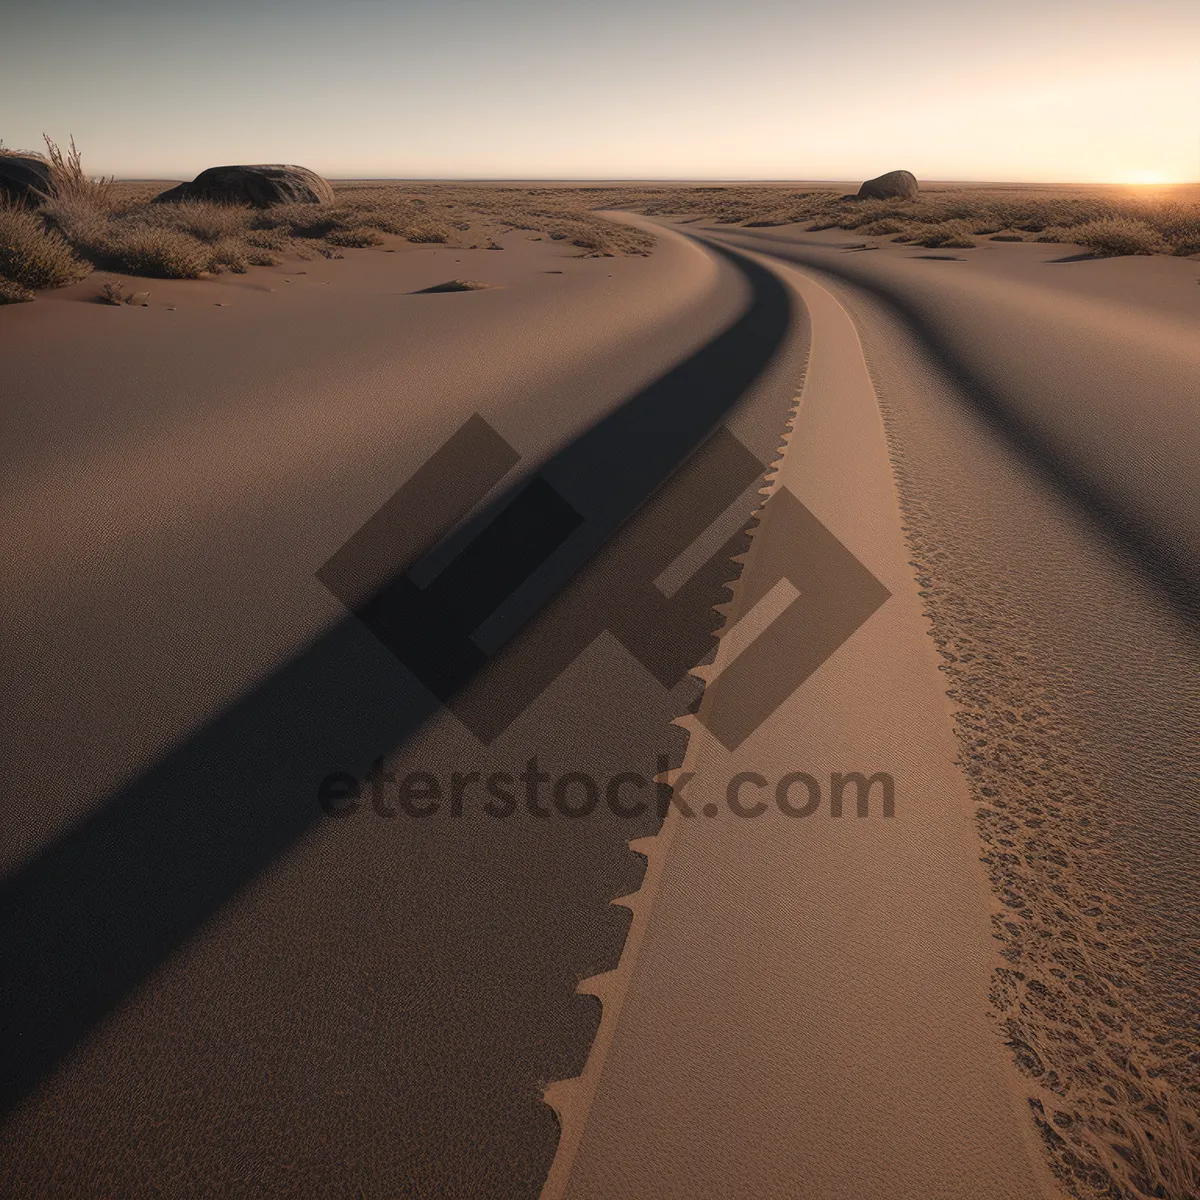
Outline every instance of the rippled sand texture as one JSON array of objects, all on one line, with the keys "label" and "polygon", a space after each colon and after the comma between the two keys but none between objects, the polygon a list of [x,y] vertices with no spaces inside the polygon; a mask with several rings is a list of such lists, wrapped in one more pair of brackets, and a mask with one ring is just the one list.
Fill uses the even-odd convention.
[{"label": "rippled sand texture", "polygon": [[994,927],[1005,963],[994,972],[992,999],[999,1028],[1026,1080],[1030,1110],[1059,1178],[1078,1196],[1190,1197],[1200,1193],[1200,890],[1194,881],[1200,846],[1196,799],[1200,770],[1200,515],[1194,481],[1200,474],[1196,263],[1178,260],[1072,261],[1054,247],[983,247],[934,262],[908,250],[794,230],[740,231],[723,236],[822,272],[855,316],[886,422],[913,561],[940,652],[995,898]]},{"label": "rippled sand texture", "polygon": [[993,923],[1006,965],[994,973],[992,998],[1003,1035],[1028,1083],[1029,1106],[1060,1177],[1080,1196],[1191,1196],[1200,1185],[1197,1149],[1200,1049],[1195,1017],[1198,976],[1195,864],[1200,841],[1195,801],[1200,768],[1200,659],[1193,608],[1162,593],[1147,573],[979,419],[970,398],[926,361],[913,341],[876,312],[866,341],[889,431],[914,562],[953,700],[963,765],[976,798],[978,826],[997,902]]}]

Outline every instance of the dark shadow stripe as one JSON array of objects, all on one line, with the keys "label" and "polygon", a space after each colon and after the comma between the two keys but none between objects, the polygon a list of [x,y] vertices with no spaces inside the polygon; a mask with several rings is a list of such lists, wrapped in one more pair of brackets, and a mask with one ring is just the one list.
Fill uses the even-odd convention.
[{"label": "dark shadow stripe", "polygon": [[[321,814],[314,800],[316,783],[334,764],[362,775],[376,758],[401,746],[437,709],[428,692],[354,620],[349,617],[318,638],[35,857],[0,885],[0,1104],[8,1108],[28,1094],[90,1030],[227,902],[313,828]],[[728,249],[720,250],[750,284],[751,302],[731,326],[543,464],[539,473],[589,517],[589,537],[570,539],[577,553],[562,560],[567,573],[528,598],[535,612],[703,443],[783,346],[794,313],[787,291],[769,271]],[[498,504],[501,510],[526,486],[523,479]],[[397,576],[412,564],[396,564]]]},{"label": "dark shadow stripe", "polygon": [[1051,443],[1007,403],[999,391],[982,380],[952,342],[899,286],[840,272],[835,259],[816,261],[800,253],[789,252],[789,240],[756,234],[764,243],[759,252],[822,272],[874,296],[919,338],[930,360],[946,374],[993,432],[1035,470],[1038,476],[1086,518],[1091,528],[1121,557],[1132,564],[1168,602],[1181,619],[1194,629],[1200,626],[1200,564],[1148,524],[1130,504]]}]

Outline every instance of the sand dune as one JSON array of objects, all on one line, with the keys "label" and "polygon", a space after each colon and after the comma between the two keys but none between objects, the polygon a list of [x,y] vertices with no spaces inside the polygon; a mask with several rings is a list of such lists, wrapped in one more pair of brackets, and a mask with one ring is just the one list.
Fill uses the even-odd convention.
[{"label": "sand dune", "polygon": [[[990,941],[967,790],[956,768],[948,714],[906,556],[882,423],[853,324],[831,295],[809,278],[788,274],[811,315],[813,346],[797,411],[772,484],[801,500],[893,594],[881,610],[732,754],[705,732],[723,702],[721,680],[740,627],[785,573],[802,592],[826,582],[805,574],[772,496],[758,526],[727,616],[733,629],[721,644],[687,752],[692,804],[722,810],[709,821],[671,816],[661,837],[642,844],[652,860],[652,894],[636,897],[633,935],[617,975],[629,974],[604,1017],[614,1023],[577,1096],[566,1085],[558,1092],[568,1135],[545,1194],[581,1197],[807,1195],[825,1197],[1029,1197],[1048,1193],[1011,1070],[985,1019]],[[725,809],[725,786],[745,771],[770,786],[746,788],[757,802],[794,771],[826,782],[836,772],[888,772],[896,781],[896,816],[884,818],[878,791],[868,818],[831,816],[828,795],[810,818],[787,817],[772,804],[760,818],[738,820]]]},{"label": "sand dune", "polygon": [[[876,392],[856,407],[882,410],[912,562],[953,702],[941,728],[957,727],[964,781],[926,717],[935,703],[918,697],[919,666],[895,667],[905,650],[903,626],[857,662],[849,646],[794,696],[799,709],[773,740],[805,758],[883,744],[917,791],[921,855],[936,856],[939,868],[924,878],[896,843],[889,864],[871,872],[877,844],[822,827],[787,850],[742,828],[681,827],[676,842],[654,844],[658,887],[643,899],[629,956],[606,989],[615,1011],[583,1087],[562,1096],[569,1133],[547,1194],[762,1194],[785,1178],[805,1180],[813,1195],[1023,1195],[1053,1189],[1038,1160],[1003,1141],[1036,1128],[1059,1182],[1087,1195],[1107,1186],[1189,1196],[1197,1177],[1194,1004],[1197,982],[1194,781],[1197,777],[1196,508],[1197,425],[1194,269],[1189,263],[1050,263],[1043,248],[936,259],[894,247],[871,252],[837,234],[710,230],[722,239],[804,266],[815,311],[827,306],[815,279],[832,288],[856,319]],[[871,513],[853,546],[868,559],[901,542],[886,493],[870,504],[869,434],[854,431],[856,352],[826,335],[833,364],[822,369],[822,329],[817,320],[806,396],[778,474],[842,529],[860,509]],[[993,950],[980,923],[955,925],[961,877],[944,840],[973,807],[991,894]],[[935,1062],[981,1085],[993,1102],[1007,1091],[1023,1111],[971,1121],[972,1103],[958,1096],[953,1119],[903,1124],[954,1094],[944,1083],[928,1098]],[[976,1019],[990,990],[994,1045],[1007,1041],[1020,1077],[989,1066],[983,1029],[955,1040],[947,980],[974,990]],[[898,1045],[872,1043],[870,1014],[903,1027],[906,999],[924,1014]],[[933,910],[895,895],[863,929],[862,908],[918,878]],[[900,610],[894,599],[853,640],[857,652]],[[916,966],[935,946],[954,962],[946,975]],[[841,1000],[818,1032],[791,1014],[821,1013],[832,994]],[[889,951],[926,922],[888,982]],[[870,932],[887,938],[860,974],[855,964]],[[889,686],[906,733],[887,743]],[[713,759],[712,741],[697,729],[689,756]],[[857,696],[840,700],[840,677],[858,667]],[[972,856],[974,836],[959,826],[959,865]],[[734,592],[756,588],[754,551]],[[977,1166],[965,1179],[931,1158],[944,1150],[947,1162]],[[755,760],[748,756],[710,773],[718,779]],[[967,966],[991,958],[991,980]],[[769,515],[754,550],[770,543]],[[1006,1168],[981,1165],[998,1149]],[[921,1045],[935,1020],[937,1047]],[[712,961],[739,965],[714,977]]]},{"label": "sand dune", "polygon": [[[20,1195],[262,1194],[561,1195],[1049,1196],[1108,1185],[1184,1198],[1194,1176],[1196,928],[1194,780],[1200,775],[1198,580],[1196,269],[1182,260],[1049,263],[1062,246],[990,246],[949,258],[788,229],[735,230],[661,224],[650,259],[584,260],[514,237],[504,254],[441,249],[260,270],[239,280],[157,284],[148,310],[82,304],[78,287],[6,313],[5,650],[20,686],[10,694],[1,1004],[6,1112],[0,1160]],[[323,565],[476,413],[510,443],[521,462],[480,498],[470,468],[448,471],[435,504],[395,531],[398,577],[450,528],[452,550],[543,479],[585,522],[491,614],[498,654],[444,708],[321,584]],[[756,490],[768,481],[798,498],[890,594],[855,634],[732,752],[715,740],[726,665],[806,587],[791,526]],[[316,801],[322,776],[517,772],[533,755],[551,776],[686,769],[690,804],[719,818],[488,819],[479,808],[408,820],[367,799],[351,818],[329,818]],[[885,772],[895,778],[895,815],[735,818],[722,806],[739,770],[772,782],[794,773]],[[731,630],[697,676],[664,681],[662,664],[701,651],[723,619]],[[496,716],[567,645],[568,665],[538,697]],[[453,277],[497,285],[469,294],[419,294]],[[717,533],[681,549],[677,531],[711,523]],[[784,644],[769,682],[792,666]]]},{"label": "sand dune", "polygon": [[[539,1089],[580,1069],[595,1029],[595,1003],[575,996],[574,981],[617,959],[626,928],[608,900],[638,887],[642,866],[625,841],[657,820],[488,818],[477,796],[464,819],[328,818],[317,801],[320,779],[334,771],[434,772],[520,772],[534,755],[549,774],[655,772],[659,755],[676,753],[669,723],[693,699],[693,680],[666,689],[616,642],[602,637],[492,745],[483,745],[338,604],[315,573],[466,419],[479,412],[523,457],[499,491],[512,495],[540,466],[567,465],[596,502],[631,500],[607,430],[613,420],[698,440],[722,416],[764,461],[785,418],[803,352],[772,289],[758,298],[731,263],[671,234],[650,259],[583,261],[526,241],[451,267],[448,254],[350,255],[319,282],[282,284],[282,269],[184,293],[175,312],[38,301],[8,326],[13,461],[6,488],[5,654],[20,685],[8,697],[8,870],[3,891],[4,1171],[19,1195],[180,1194],[195,1186],[241,1194],[360,1189],[369,1194],[536,1194],[549,1168],[559,1131]],[[618,601],[613,562],[645,546],[661,520],[653,504],[560,598],[587,611]],[[740,402],[745,383],[766,371],[759,325],[738,322],[765,306],[781,373],[751,406]],[[700,577],[679,636],[706,625],[724,577]],[[410,294],[458,272],[503,286],[460,296]],[[469,470],[447,479],[427,509],[448,512],[473,483]],[[703,350],[728,344],[733,373]],[[743,522],[753,508],[753,479],[742,490]]]}]

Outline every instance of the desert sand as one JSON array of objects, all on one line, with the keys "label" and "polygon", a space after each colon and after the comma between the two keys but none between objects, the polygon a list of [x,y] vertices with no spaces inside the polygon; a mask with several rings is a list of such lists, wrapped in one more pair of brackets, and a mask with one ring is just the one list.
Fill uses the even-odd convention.
[{"label": "desert sand", "polygon": [[[4,647],[20,685],[9,693],[2,1008],[6,1113],[0,1157],[15,1194],[472,1195],[1057,1197],[1112,1183],[1185,1197],[1195,1156],[1196,823],[1200,702],[1195,598],[1199,562],[1196,263],[1175,258],[1074,261],[1062,245],[999,245],[937,253],[830,232],[681,225],[616,215],[659,232],[649,258],[577,259],[561,246],[512,234],[503,250],[348,251],[345,261],[287,263],[230,280],[155,282],[148,309],[94,305],[95,279],[0,313],[5,358]],[[476,503],[468,470],[442,480],[443,527],[418,515],[399,573],[455,523],[510,499],[536,473],[571,494],[594,540],[552,559],[499,614],[497,639],[546,606],[466,689],[456,714],[440,705],[321,584],[321,567],[476,413],[510,443],[521,461]],[[790,600],[775,581],[804,573],[763,486],[797,496],[888,590],[886,603],[732,752],[705,731],[722,705],[721,671]],[[533,755],[546,773],[694,772],[684,796],[717,817],[490,818],[469,802],[462,816],[326,815],[316,797],[330,772],[517,773]],[[583,629],[614,630],[644,602],[634,573],[647,555],[676,580],[677,620],[658,640],[666,658],[725,624],[714,663],[665,687],[613,632],[590,633],[554,683],[484,745],[469,729]],[[721,803],[738,770],[774,781],[794,772],[885,771],[895,778],[895,815],[734,818]],[[724,426],[759,463],[724,494],[710,433]],[[701,512],[720,529],[714,543],[681,551],[665,532]],[[453,277],[494,285],[462,294],[422,292]]]},{"label": "desert sand", "polygon": [[[804,1195],[1029,1195],[1105,1185],[1084,1164],[1102,1164],[1112,1187],[1190,1195],[1197,1163],[1194,1082],[1197,913],[1194,908],[1196,708],[1197,387],[1195,264],[1172,261],[1074,261],[1057,246],[996,247],[937,255],[829,234],[709,228],[707,233],[806,267],[797,284],[813,317],[813,358],[775,482],[803,498],[890,587],[894,599],[730,760],[700,725],[693,725],[688,764],[714,787],[744,768],[777,779],[788,765],[819,778],[866,750],[863,772],[891,765],[912,791],[895,827],[812,819],[802,837],[752,822],[670,825],[647,849],[653,882],[634,901],[634,932],[618,973],[586,985],[611,999],[589,1072],[552,1092],[568,1131],[546,1195],[764,1195],[803,1179]],[[768,590],[777,575],[769,509],[734,591],[730,622]],[[972,862],[980,850],[995,891],[982,905]],[[1036,1126],[1049,1154],[1034,1152],[1019,1130]],[[989,1056],[1000,1033],[1012,1051],[1011,1065]],[[701,706],[721,704],[719,672]],[[935,640],[923,637],[918,585]],[[986,908],[1003,956],[987,946]],[[938,650],[949,680],[928,676]],[[941,740],[957,724],[958,752]],[[953,707],[937,712],[948,682]]]}]

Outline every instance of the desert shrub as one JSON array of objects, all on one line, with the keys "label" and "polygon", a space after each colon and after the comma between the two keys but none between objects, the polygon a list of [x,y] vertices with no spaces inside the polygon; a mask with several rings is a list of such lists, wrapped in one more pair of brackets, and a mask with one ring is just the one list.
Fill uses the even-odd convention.
[{"label": "desert shrub", "polygon": [[321,238],[340,225],[336,210],[312,204],[294,203],[274,206],[253,214],[251,224],[255,230],[284,230],[291,236],[305,238]]},{"label": "desert shrub", "polygon": [[938,225],[910,228],[903,237],[911,244],[932,248],[973,248],[976,244],[972,239],[969,223],[961,220],[951,220]]},{"label": "desert shrub", "polygon": [[869,200],[844,202],[837,223],[841,229],[858,229],[865,225],[884,220],[913,219],[912,206],[911,202],[888,200]]},{"label": "desert shrub", "polygon": [[792,219],[791,213],[786,210],[778,209],[744,221],[744,225],[749,228],[762,227],[772,227],[790,223]]},{"label": "desert shrub", "polygon": [[342,230],[334,230],[327,234],[324,240],[331,245],[343,247],[367,247],[383,245],[384,239],[377,230],[366,226],[360,226],[355,228]]},{"label": "desert shrub", "polygon": [[104,283],[97,298],[102,303],[115,306],[120,305],[128,299],[124,284],[120,281],[110,281]]},{"label": "desert shrub", "polygon": [[1023,234],[1010,232],[1001,232],[991,236],[990,240],[1000,242],[1022,242],[1026,240]]},{"label": "desert shrub", "polygon": [[972,238],[970,228],[965,222],[958,221],[947,223],[955,227],[951,229],[944,228],[946,234],[938,244],[945,248],[973,248],[977,244]]},{"label": "desert shrub", "polygon": [[247,206],[229,205],[198,201],[149,205],[138,217],[139,223],[169,229],[188,234],[201,241],[214,244],[247,234],[255,211]]},{"label": "desert shrub", "polygon": [[208,257],[207,270],[217,273],[227,269],[238,274],[246,273],[248,266],[246,247],[238,237],[226,237],[208,245]]},{"label": "desert shrub", "polygon": [[33,301],[36,297],[31,290],[11,280],[0,277],[0,305]]},{"label": "desert shrub", "polygon": [[112,202],[114,183],[112,178],[91,179],[82,169],[81,156],[71,136],[69,151],[65,152],[47,135],[43,135],[50,167],[51,183],[51,195],[60,200],[87,201],[98,207],[106,207]]},{"label": "desert shrub", "polygon": [[0,276],[25,289],[57,288],[78,281],[91,271],[91,265],[78,258],[69,243],[56,231],[47,229],[40,216],[18,205],[0,205]]},{"label": "desert shrub", "polygon": [[407,227],[402,235],[411,242],[418,243],[433,243],[444,244],[450,240],[451,232],[446,226],[430,221],[416,221]]},{"label": "desert shrub", "polygon": [[1200,253],[1200,206],[1193,205],[1190,209],[1181,204],[1173,203],[1162,206],[1156,214],[1155,225],[1160,231],[1175,255],[1188,255]]},{"label": "desert shrub", "polygon": [[103,239],[109,220],[109,211],[90,198],[78,196],[52,197],[38,209],[38,214],[49,227],[57,231],[73,245],[80,248]]},{"label": "desert shrub", "polygon": [[208,269],[212,252],[206,244],[189,234],[168,228],[131,226],[122,229],[99,248],[99,255],[104,265],[130,274],[166,278],[197,278]]},{"label": "desert shrub", "polygon": [[905,227],[901,222],[893,219],[883,219],[872,221],[857,227],[857,232],[870,236],[880,236],[894,234],[903,232]]},{"label": "desert shrub", "polygon": [[1162,253],[1168,248],[1161,234],[1146,222],[1134,219],[1119,217],[1092,221],[1069,229],[1070,240],[1093,251],[1096,255],[1107,256]]},{"label": "desert shrub", "polygon": [[605,222],[606,234],[609,246],[614,252],[636,256],[645,256],[651,253],[656,240],[652,234],[628,226],[616,225]]},{"label": "desert shrub", "polygon": [[246,255],[246,261],[249,266],[274,266],[279,264],[282,260],[280,256],[272,251],[265,249],[249,249]]},{"label": "desert shrub", "polygon": [[267,229],[250,229],[244,236],[244,240],[248,246],[259,248],[264,250],[281,251],[288,249],[291,243],[291,237],[285,228],[269,228]]}]

